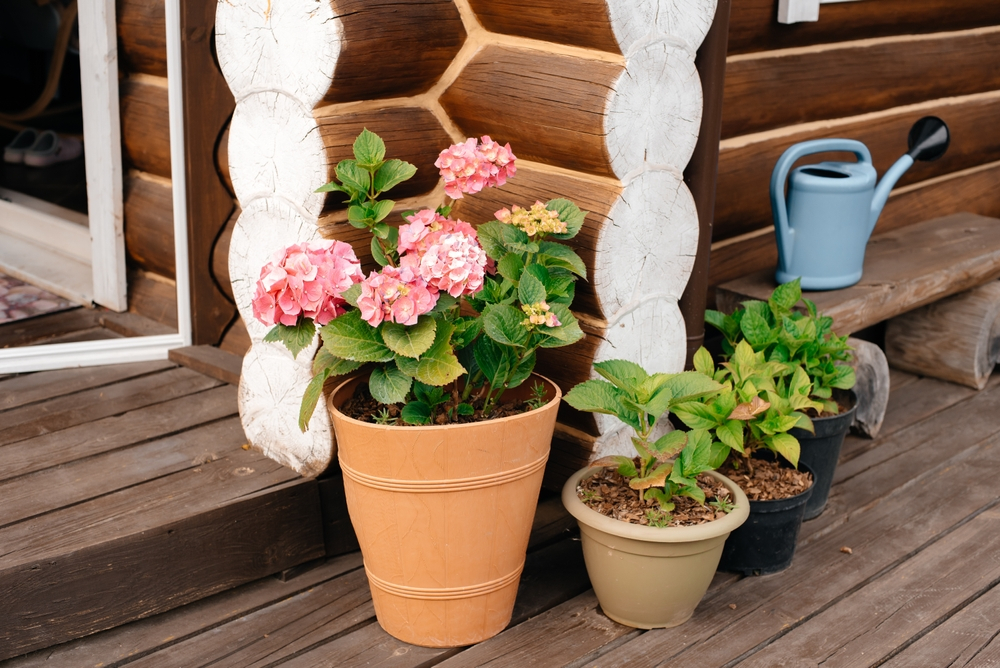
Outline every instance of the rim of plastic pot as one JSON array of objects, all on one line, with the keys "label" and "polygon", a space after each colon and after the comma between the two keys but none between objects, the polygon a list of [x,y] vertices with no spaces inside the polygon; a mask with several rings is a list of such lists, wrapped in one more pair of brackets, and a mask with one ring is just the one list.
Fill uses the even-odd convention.
[{"label": "rim of plastic pot", "polygon": [[[344,414],[334,402],[337,396],[347,385],[364,380],[363,376],[355,375],[348,378],[334,388],[327,401],[328,409],[337,413],[338,419],[348,422],[389,431],[404,431],[411,432],[415,429],[427,429],[431,428],[447,430],[461,429],[501,420],[510,421],[520,420],[559,405],[562,395],[560,387],[550,379],[539,374],[532,372],[528,379],[536,378],[546,383],[554,392],[552,399],[539,408],[515,415],[475,422],[440,425],[409,425],[405,426],[385,425],[361,421]],[[516,390],[524,386],[524,382],[517,388],[511,388]]]},{"label": "rim of plastic pot", "polygon": [[634,524],[615,519],[602,514],[590,508],[579,499],[576,490],[581,480],[598,472],[599,468],[589,467],[576,471],[565,484],[562,491],[562,501],[568,512],[582,523],[615,536],[647,542],[672,543],[691,542],[709,539],[732,532],[743,524],[750,515],[750,503],[746,495],[735,482],[715,471],[706,472],[721,482],[730,492],[735,502],[734,509],[723,518],[699,525],[661,528]]}]

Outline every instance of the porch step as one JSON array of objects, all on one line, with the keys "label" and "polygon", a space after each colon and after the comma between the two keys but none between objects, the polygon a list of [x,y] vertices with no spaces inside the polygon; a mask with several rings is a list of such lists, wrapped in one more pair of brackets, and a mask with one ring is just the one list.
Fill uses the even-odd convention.
[{"label": "porch step", "polygon": [[19,375],[0,380],[0,602],[0,660],[154,615],[325,555],[319,485],[249,450],[237,415],[236,388],[195,371],[164,361]]}]

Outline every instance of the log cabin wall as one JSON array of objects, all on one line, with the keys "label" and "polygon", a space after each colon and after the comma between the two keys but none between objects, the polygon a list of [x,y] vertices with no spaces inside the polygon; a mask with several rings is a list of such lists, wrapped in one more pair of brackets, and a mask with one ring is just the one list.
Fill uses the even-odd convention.
[{"label": "log cabin wall", "polygon": [[[916,163],[898,183],[880,217],[875,232],[883,232],[962,210],[1000,217],[1000,127],[995,120],[1000,116],[1000,3],[975,0],[872,0],[822,5],[818,22],[783,25],[776,22],[777,0],[733,0],[723,103],[722,135],[709,281],[711,287],[747,273],[777,265],[769,195],[770,173],[782,152],[796,142],[826,137],[859,139],[869,147],[880,176],[906,149],[907,132],[916,118],[934,114],[948,122],[953,139],[947,155],[933,163]],[[805,162],[832,159],[854,160],[848,153],[806,157]]]},{"label": "log cabin wall", "polygon": [[[120,74],[119,90],[125,175],[123,185],[125,241],[129,267],[129,310],[172,327],[177,327],[171,160],[167,82],[165,10],[164,0],[119,0],[116,7]],[[212,259],[216,241],[235,207],[233,194],[226,187],[228,164],[224,159],[218,169],[216,152],[234,104],[212,53],[215,2],[209,0],[182,0],[182,58],[184,71],[186,179],[188,186],[189,251],[192,288],[192,323],[195,343],[218,343],[236,315],[226,276],[220,281],[214,274]]]},{"label": "log cabin wall", "polygon": [[[309,362],[318,342],[293,359],[281,345],[262,342],[266,329],[251,317],[250,297],[261,266],[276,248],[322,236],[349,241],[368,270],[372,267],[368,234],[350,227],[338,197],[315,194],[314,189],[331,178],[336,162],[349,157],[353,139],[364,126],[384,137],[388,155],[409,160],[418,166],[418,175],[394,196],[400,210],[439,205],[444,196],[433,161],[449,143],[484,134],[511,144],[519,160],[517,174],[506,186],[458,201],[452,214],[476,224],[491,219],[498,208],[564,195],[591,212],[575,244],[589,267],[588,281],[579,283],[574,307],[588,336],[581,344],[540,354],[538,369],[566,389],[591,376],[592,361],[624,356],[661,372],[683,369],[686,335],[678,301],[690,275],[698,242],[698,213],[682,175],[697,141],[703,94],[693,58],[715,16],[716,0],[585,0],[575,3],[510,0],[306,0],[270,3],[265,0],[222,0],[219,4],[217,42],[220,63],[238,102],[230,129],[229,159],[233,188],[243,209],[232,233],[229,267],[236,301],[254,343],[244,361],[240,412],[250,441],[272,457],[307,474],[323,470],[332,457],[329,417],[317,410],[306,434],[297,432],[298,401],[310,377]],[[576,412],[563,406],[547,479],[554,486],[596,453],[632,448],[619,422]]]}]

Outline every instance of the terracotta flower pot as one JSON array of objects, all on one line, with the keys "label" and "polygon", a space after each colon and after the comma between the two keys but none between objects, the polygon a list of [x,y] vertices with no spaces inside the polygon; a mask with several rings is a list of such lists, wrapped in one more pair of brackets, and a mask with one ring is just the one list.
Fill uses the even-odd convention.
[{"label": "terracotta flower pot", "polygon": [[587,468],[577,472],[567,481],[562,492],[563,504],[579,523],[585,560],[592,585],[604,614],[623,625],[646,629],[677,626],[689,619],[713,579],[726,540],[730,533],[745,522],[749,514],[749,502],[745,494],[734,482],[715,472],[708,473],[723,483],[730,492],[735,507],[725,518],[694,526],[658,528],[633,524],[613,519],[589,508],[578,497],[577,488],[581,480],[596,473],[597,469]]},{"label": "terracotta flower pot", "polygon": [[337,439],[349,513],[360,543],[378,622],[389,634],[409,643],[431,647],[451,647],[475,644],[500,632],[509,624],[561,396],[559,388],[545,378],[536,376],[503,396],[505,400],[529,398],[533,383],[541,380],[546,384],[548,404],[527,413],[483,422],[441,426],[384,426],[351,419],[338,410],[364,379],[358,377],[341,384],[330,396],[329,405]]}]

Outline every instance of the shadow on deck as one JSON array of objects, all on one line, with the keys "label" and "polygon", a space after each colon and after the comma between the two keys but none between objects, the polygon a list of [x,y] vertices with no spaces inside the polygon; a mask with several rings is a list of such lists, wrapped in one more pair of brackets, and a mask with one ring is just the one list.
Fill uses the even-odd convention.
[{"label": "shadow on deck", "polygon": [[[62,625],[87,603],[87,592],[114,586],[118,574],[95,558],[74,575],[77,586],[61,594],[50,588],[55,614],[3,605],[1,629],[24,623],[48,629],[48,647],[6,662],[10,668],[45,666],[207,667],[490,666],[775,666],[779,665],[896,666],[983,665],[1000,654],[1000,559],[1000,419],[1000,374],[982,392],[893,371],[889,411],[879,439],[848,438],[826,513],[803,526],[795,562],[784,574],[746,578],[720,573],[692,619],[678,628],[645,632],[621,626],[603,616],[589,587],[573,525],[554,497],[540,504],[512,624],[500,635],[470,648],[439,650],[409,646],[386,635],[376,622],[359,553],[316,559],[318,498],[285,508],[239,506],[281,490],[305,490],[312,484],[242,448],[244,439],[235,415],[235,388],[166,362],[19,376],[0,381],[0,598],[7,602],[32,574],[28,563],[45,565],[48,553],[87,550],[80,537],[105,536],[105,558],[170,569],[169,584],[194,601],[160,614],[145,598],[124,592],[111,616],[140,613],[148,617],[57,645]],[[169,562],[162,554],[178,554],[166,525],[184,521],[199,527],[182,564]],[[142,521],[162,527],[162,542],[150,544],[140,534]],[[292,555],[286,562],[315,559],[278,577],[260,577],[287,567],[278,555]],[[147,551],[128,550],[130,545],[153,546]]]}]

